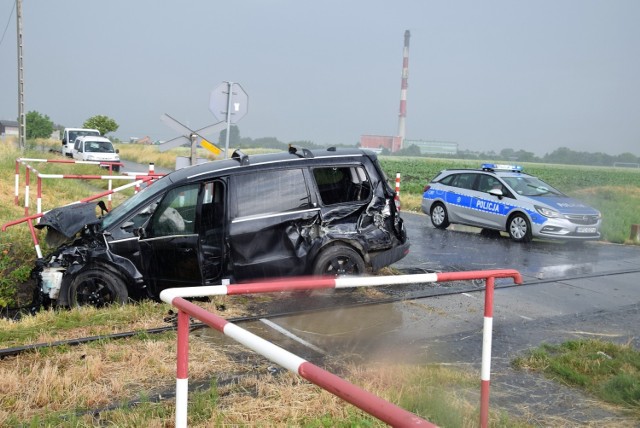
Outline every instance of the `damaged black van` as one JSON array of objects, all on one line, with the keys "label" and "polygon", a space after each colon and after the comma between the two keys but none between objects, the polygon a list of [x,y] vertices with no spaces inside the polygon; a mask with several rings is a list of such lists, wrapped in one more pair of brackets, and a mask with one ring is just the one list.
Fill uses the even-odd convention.
[{"label": "damaged black van", "polygon": [[231,158],[180,169],[161,178],[104,215],[97,213],[96,203],[78,204],[55,209],[45,215],[37,227],[47,228],[47,242],[56,242],[57,250],[37,262],[32,274],[37,283],[35,304],[41,306],[103,305],[148,297],[156,299],[165,288],[220,284],[225,279],[232,283],[264,278],[290,276],[359,274],[380,269],[401,259],[408,253],[409,245],[405,229],[394,202],[395,191],[390,187],[374,153],[366,150],[346,149],[306,150],[291,147],[288,152],[248,156],[239,151],[234,152]]}]

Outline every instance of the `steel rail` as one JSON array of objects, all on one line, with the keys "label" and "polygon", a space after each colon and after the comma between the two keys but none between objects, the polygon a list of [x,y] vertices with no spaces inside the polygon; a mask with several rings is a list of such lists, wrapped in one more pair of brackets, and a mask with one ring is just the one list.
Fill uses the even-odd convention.
[{"label": "steel rail", "polygon": [[[158,334],[176,330],[176,325],[103,335],[92,336],[26,345],[0,349],[0,359],[32,351],[61,346],[76,346],[97,341],[129,338],[146,334]],[[458,290],[439,291],[435,293],[393,297],[352,303],[338,306],[345,309],[416,300],[484,291],[484,287],[475,287]],[[640,268],[622,270],[606,271],[594,273],[569,276],[558,278],[527,281],[520,284],[512,284],[496,285],[495,290],[507,289],[514,287],[532,286],[574,280],[635,273],[640,273]],[[328,306],[308,309],[285,311],[269,314],[261,314],[230,318],[226,320],[235,323],[241,323],[258,321],[262,318],[268,319],[293,316],[324,311],[337,308],[334,306]],[[192,331],[207,327],[205,323],[192,323],[190,327]]]}]

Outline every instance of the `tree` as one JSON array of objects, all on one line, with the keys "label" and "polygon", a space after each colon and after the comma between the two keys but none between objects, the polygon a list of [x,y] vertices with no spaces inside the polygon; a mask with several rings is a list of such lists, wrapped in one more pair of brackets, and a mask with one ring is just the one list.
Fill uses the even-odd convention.
[{"label": "tree", "polygon": [[43,115],[36,111],[29,111],[25,117],[26,139],[45,138],[49,138],[53,131],[53,123],[47,115]]},{"label": "tree", "polygon": [[83,125],[84,128],[96,129],[100,131],[101,135],[105,135],[110,132],[115,132],[119,127],[115,120],[108,117],[104,115],[96,115],[86,120]]},{"label": "tree", "polygon": [[[229,142],[229,146],[230,148],[234,147],[238,147],[240,140],[240,135],[239,128],[235,125],[230,125]],[[226,141],[226,128],[220,132],[219,140],[220,148],[224,148]]]}]

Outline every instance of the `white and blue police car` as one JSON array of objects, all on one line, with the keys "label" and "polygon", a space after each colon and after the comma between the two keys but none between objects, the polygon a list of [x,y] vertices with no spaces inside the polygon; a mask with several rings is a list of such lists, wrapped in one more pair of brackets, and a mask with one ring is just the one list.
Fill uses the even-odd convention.
[{"label": "white and blue police car", "polygon": [[490,230],[506,231],[514,241],[527,242],[533,238],[575,240],[596,240],[600,238],[601,212],[575,199],[569,197],[538,178],[524,173],[519,165],[483,164],[481,169],[467,169],[443,170],[424,188],[422,211],[430,216],[432,224],[437,228],[446,229],[451,223],[468,225]]}]

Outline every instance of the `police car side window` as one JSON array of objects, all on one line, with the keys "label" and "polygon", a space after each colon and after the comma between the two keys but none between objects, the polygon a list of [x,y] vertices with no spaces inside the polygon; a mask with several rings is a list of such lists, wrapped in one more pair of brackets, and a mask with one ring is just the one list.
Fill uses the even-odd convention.
[{"label": "police car side window", "polygon": [[451,186],[467,189],[472,189],[475,179],[476,174],[466,173],[460,173],[462,174],[457,174],[452,182]]},{"label": "police car side window", "polygon": [[254,173],[242,174],[233,177],[237,198],[237,217],[284,212],[310,208],[311,203],[302,169],[286,169],[284,170],[263,171]]},{"label": "police car side window", "polygon": [[[456,175],[450,175],[443,178],[443,179],[438,182],[440,183],[446,185],[453,185],[451,184]],[[439,181],[435,181],[437,182]]]}]

